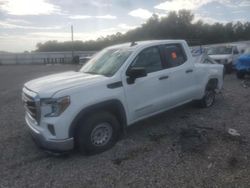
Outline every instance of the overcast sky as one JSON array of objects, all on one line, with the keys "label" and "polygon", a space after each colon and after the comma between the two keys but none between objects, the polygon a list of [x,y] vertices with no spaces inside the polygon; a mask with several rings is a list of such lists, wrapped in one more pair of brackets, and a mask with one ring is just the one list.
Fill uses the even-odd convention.
[{"label": "overcast sky", "polygon": [[95,39],[99,37],[118,32],[124,33],[128,30],[136,27],[140,25],[154,13],[160,16],[166,16],[169,11],[184,9],[192,10],[197,19],[202,19],[207,23],[220,22],[225,23],[231,21],[250,21],[250,0],[167,0],[78,0],[0,0],[0,51],[22,52],[26,50],[34,50],[37,43],[49,40],[54,40],[63,41],[70,40],[70,25],[74,25],[75,36],[75,40],[84,40]]}]

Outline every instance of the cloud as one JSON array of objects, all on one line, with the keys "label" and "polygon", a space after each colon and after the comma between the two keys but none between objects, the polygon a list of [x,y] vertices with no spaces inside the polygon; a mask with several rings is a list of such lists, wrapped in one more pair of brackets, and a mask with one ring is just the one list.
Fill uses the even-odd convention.
[{"label": "cloud", "polygon": [[246,1],[242,1],[239,5],[241,7],[250,7],[250,1],[244,0]]},{"label": "cloud", "polygon": [[193,10],[198,8],[205,4],[209,3],[210,2],[214,0],[175,0],[173,1],[167,1],[159,4],[154,7],[154,8],[162,10],[171,11],[178,11],[182,9],[188,9]]},{"label": "cloud", "polygon": [[211,3],[219,3],[227,7],[233,8],[246,7],[250,6],[250,4],[249,0],[171,0],[173,1],[168,0],[155,6],[154,8],[156,9],[170,11],[178,11],[184,9],[192,10],[196,10],[203,6],[208,4]]},{"label": "cloud", "polygon": [[63,28],[61,27],[63,26],[58,26],[44,27],[40,26],[38,27],[34,26],[20,25],[16,24],[6,21],[0,21],[0,28],[11,29],[21,29],[36,30],[55,30]]},{"label": "cloud", "polygon": [[6,22],[10,23],[21,24],[30,24],[32,23],[26,20],[20,19],[16,19],[8,18],[7,17]]},{"label": "cloud", "polygon": [[126,31],[133,29],[134,29],[139,26],[133,26],[125,24],[120,24],[119,23],[118,28],[120,28]]},{"label": "cloud", "polygon": [[137,17],[143,19],[147,19],[151,17],[153,13],[145,9],[139,8],[140,9],[136,9],[128,13],[130,16]]},{"label": "cloud", "polygon": [[106,15],[102,16],[95,16],[95,18],[102,19],[117,19],[117,17],[115,16],[109,15]]},{"label": "cloud", "polygon": [[[53,40],[64,41],[69,41],[71,36],[70,32],[31,32],[33,33],[29,33],[29,37],[36,38],[41,41]],[[94,40],[98,38],[98,37],[105,36],[113,34],[113,29],[104,29],[106,30],[102,30],[90,32],[75,32],[74,35],[74,39],[77,40],[84,40],[82,41],[90,40]]]},{"label": "cloud", "polygon": [[73,16],[69,16],[69,18],[74,19],[83,19],[81,20],[86,19],[96,18],[99,19],[108,19],[112,20],[113,19],[117,19],[117,17],[112,15],[102,15],[98,16],[84,15],[71,15]]},{"label": "cloud", "polygon": [[45,0],[0,0],[0,9],[1,9],[11,15],[48,15],[56,13],[60,13],[61,11],[59,7],[50,3],[49,3]]},{"label": "cloud", "polygon": [[89,15],[88,15],[73,15],[68,17],[71,19],[88,19],[93,17]]},{"label": "cloud", "polygon": [[[116,27],[112,27],[94,31],[90,32],[75,32],[74,35],[75,40],[84,40],[82,41],[90,40],[94,40],[98,38],[99,37],[105,37],[105,36],[114,34],[118,32],[123,33],[127,32],[128,30],[136,28],[137,26],[128,25],[124,23],[120,23],[122,24],[118,24]],[[28,33],[28,36],[32,38],[37,38],[37,39],[45,41],[50,40],[67,41],[70,40],[71,34],[70,32],[30,32],[32,33]]]},{"label": "cloud", "polygon": [[101,0],[97,1],[99,0],[91,0],[90,3],[92,5],[98,7],[111,7],[112,5],[112,3],[110,2],[105,1]]},{"label": "cloud", "polygon": [[245,12],[245,10],[235,10],[231,12],[234,14],[240,14]]},{"label": "cloud", "polygon": [[162,13],[153,13],[155,14],[160,18],[162,18],[168,16],[168,14]]},{"label": "cloud", "polygon": [[229,22],[226,20],[219,19],[213,18],[209,16],[202,14],[196,13],[193,22],[197,22],[197,21],[201,20],[205,23],[212,24],[216,23],[220,23],[225,24]]}]

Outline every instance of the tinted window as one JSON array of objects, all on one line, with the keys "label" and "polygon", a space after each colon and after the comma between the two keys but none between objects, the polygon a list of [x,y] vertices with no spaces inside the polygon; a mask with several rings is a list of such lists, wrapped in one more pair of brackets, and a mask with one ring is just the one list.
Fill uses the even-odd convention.
[{"label": "tinted window", "polygon": [[187,58],[185,52],[183,50],[182,46],[179,44],[172,44],[170,45],[165,45],[164,48],[165,49],[164,52],[165,60],[168,67],[175,67],[181,65],[186,62]]},{"label": "tinted window", "polygon": [[137,56],[132,65],[132,67],[143,67],[145,68],[147,73],[149,73],[157,71],[162,70],[162,66],[160,54],[159,49],[156,47],[151,47],[144,50]]}]

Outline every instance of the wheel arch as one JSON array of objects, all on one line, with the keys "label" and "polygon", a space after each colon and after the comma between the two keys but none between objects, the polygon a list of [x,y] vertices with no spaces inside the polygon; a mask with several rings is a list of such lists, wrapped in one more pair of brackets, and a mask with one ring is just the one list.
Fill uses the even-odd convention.
[{"label": "wheel arch", "polygon": [[125,109],[123,105],[120,100],[115,99],[111,99],[113,100],[110,100],[95,104],[87,107],[83,109],[76,115],[71,124],[69,129],[69,133],[68,133],[70,138],[75,136],[75,133],[78,123],[82,118],[86,117],[90,114],[94,113],[98,111],[108,111],[115,115],[121,126],[121,130],[124,134],[127,123],[127,120],[126,113]]},{"label": "wheel arch", "polygon": [[218,78],[209,78],[205,88],[205,90],[211,89],[215,89],[213,90],[218,89],[218,86],[219,82]]}]

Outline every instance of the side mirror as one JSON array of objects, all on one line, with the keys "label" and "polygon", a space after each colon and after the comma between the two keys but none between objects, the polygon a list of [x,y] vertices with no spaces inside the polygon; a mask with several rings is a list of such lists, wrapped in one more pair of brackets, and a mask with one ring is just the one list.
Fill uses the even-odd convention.
[{"label": "side mirror", "polygon": [[141,67],[133,67],[129,69],[128,70],[126,73],[126,74],[128,77],[127,81],[129,85],[130,84],[133,84],[136,79],[138,78],[147,76],[147,73],[145,68]]}]

